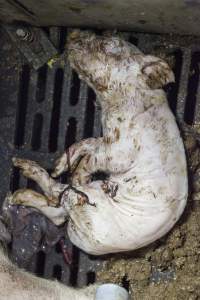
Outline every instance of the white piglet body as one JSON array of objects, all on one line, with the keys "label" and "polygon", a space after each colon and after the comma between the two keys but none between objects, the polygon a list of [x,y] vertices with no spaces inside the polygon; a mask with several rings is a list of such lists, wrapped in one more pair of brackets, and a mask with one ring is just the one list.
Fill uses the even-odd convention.
[{"label": "white piglet body", "polygon": [[[108,172],[110,176],[109,181],[116,186],[116,192],[112,196],[102,188],[102,181],[87,183],[87,190],[85,185],[78,185],[77,188],[87,194],[88,198],[96,206],[86,205],[69,208],[69,194],[63,196],[63,202],[69,210],[70,220],[68,229],[69,237],[77,246],[90,253],[99,254],[131,250],[144,246],[160,238],[170,230],[179,218],[183,211],[186,204],[188,188],[185,153],[184,148],[177,125],[168,105],[164,91],[159,88],[150,88],[144,84],[146,79],[140,74],[139,67],[145,56],[137,53],[132,62],[130,53],[126,54],[123,47],[128,49],[132,46],[121,41],[121,48],[118,60],[114,57],[110,59],[107,52],[104,58],[101,51],[105,51],[105,45],[101,48],[99,56],[104,62],[104,66],[100,67],[102,62],[95,61],[95,70],[91,70],[92,66],[91,51],[87,61],[86,54],[82,57],[76,47],[77,43],[76,37],[69,42],[69,59],[71,64],[96,92],[100,99],[99,101],[102,107],[102,117],[103,137],[102,144],[96,147],[96,153],[92,154],[98,161],[99,169]],[[166,63],[165,83],[172,80],[173,76]],[[162,60],[153,58],[147,67],[154,67],[152,62],[164,64]],[[115,46],[115,38],[109,40],[111,53]],[[99,77],[106,87],[102,88],[98,81]],[[106,72],[111,74],[104,74],[102,70],[105,66],[107,59]],[[94,73],[99,71],[101,75],[94,74],[95,78],[91,79]],[[90,37],[90,44],[97,42]],[[95,164],[95,158],[93,158],[91,164]],[[94,57],[98,57],[94,50]],[[159,72],[155,76],[162,76]],[[112,66],[114,70],[114,74],[112,74]],[[136,67],[133,65],[138,61]]]},{"label": "white piglet body", "polygon": [[[134,138],[130,136],[126,145],[122,139],[123,147],[117,146],[116,156],[112,152],[113,158],[117,163],[117,167],[122,168],[121,164],[127,160],[129,155],[132,160],[127,171],[116,174],[111,174],[110,180],[118,186],[115,197],[111,197],[102,190],[102,182],[100,181],[89,183],[87,189],[79,187],[77,188],[87,194],[88,198],[95,202],[96,206],[85,205],[76,207],[70,210],[70,220],[68,230],[69,236],[73,243],[88,252],[95,254],[100,254],[130,250],[142,247],[160,238],[170,230],[179,218],[185,208],[187,197],[187,189],[188,185],[187,180],[186,165],[184,149],[176,123],[167,103],[163,103],[160,107],[152,107],[150,111],[146,112],[135,120],[136,125],[132,133]],[[132,158],[125,150],[133,143],[133,139],[140,149],[136,155],[134,152]],[[68,208],[68,197],[66,197],[66,204]],[[108,150],[108,158],[111,151]]]},{"label": "white piglet body", "polygon": [[[55,170],[52,176],[56,177],[66,170],[73,169],[72,185],[66,186],[60,186],[35,164],[24,160],[15,159],[13,164],[22,168],[26,176],[37,181],[44,191],[46,196],[51,199],[56,197],[61,200],[57,207],[49,207],[50,202],[30,191],[16,192],[11,198],[10,202],[36,207],[58,225],[69,219],[68,226],[68,235],[72,242],[85,251],[92,254],[101,254],[132,250],[146,245],[160,238],[170,230],[180,217],[186,204],[188,192],[187,172],[185,154],[181,137],[173,115],[170,110],[162,86],[174,80],[174,76],[167,63],[156,57],[143,54],[135,47],[117,37],[99,37],[89,32],[73,31],[69,37],[68,44],[68,58],[71,65],[96,93],[102,110],[102,119],[103,137],[86,139],[73,145],[57,160]],[[109,175],[107,180],[92,181],[92,174],[98,171],[103,171]],[[39,198],[41,203],[28,199]]]}]

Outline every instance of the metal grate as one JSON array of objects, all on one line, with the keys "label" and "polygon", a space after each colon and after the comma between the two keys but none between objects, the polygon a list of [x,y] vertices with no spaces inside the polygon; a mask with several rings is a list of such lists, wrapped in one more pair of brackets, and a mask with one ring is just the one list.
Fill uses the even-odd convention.
[{"label": "metal grate", "polygon": [[[85,83],[79,80],[77,74],[72,71],[68,64],[64,65],[55,65],[52,69],[46,65],[36,71],[27,64],[13,48],[6,34],[1,29],[0,54],[0,62],[1,66],[0,77],[0,163],[1,167],[0,186],[1,201],[3,201],[6,193],[9,189],[13,191],[20,187],[33,184],[19,174],[19,171],[11,166],[11,157],[16,156],[23,157],[35,160],[48,169],[52,168],[53,162],[65,148],[78,140],[92,136],[97,136],[101,135],[100,114],[99,106],[94,106],[95,94]],[[146,53],[163,54],[174,61],[174,70],[177,82],[167,88],[167,92],[171,108],[180,120],[184,120],[190,124],[200,121],[200,96],[199,73],[200,49],[200,39],[187,37],[127,33],[123,33],[125,38],[136,45]],[[57,245],[47,256],[43,252],[39,252],[30,269],[39,275],[48,278],[56,278],[68,284],[79,286],[95,282],[95,272],[103,260],[86,255],[71,244],[74,260],[71,268],[65,265],[59,246]],[[51,28],[45,30],[54,44],[61,52],[64,48],[67,32],[66,28]],[[123,283],[126,285],[126,278]]]}]

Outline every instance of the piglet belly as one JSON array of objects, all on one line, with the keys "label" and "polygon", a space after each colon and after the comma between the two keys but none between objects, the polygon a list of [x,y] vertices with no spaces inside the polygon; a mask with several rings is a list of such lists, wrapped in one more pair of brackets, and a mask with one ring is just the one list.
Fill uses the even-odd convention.
[{"label": "piglet belly", "polygon": [[136,197],[135,198],[131,195],[130,199],[126,198],[122,198],[120,202],[114,201],[100,192],[102,191],[96,191],[100,196],[95,195],[96,207],[86,205],[82,207],[75,207],[70,213],[70,221],[68,225],[68,234],[70,239],[75,245],[88,253],[96,255],[132,250],[142,247],[160,238],[170,230],[176,222],[185,207],[186,198],[178,200],[179,205],[175,209],[175,215],[173,211],[174,208],[170,205],[160,203],[156,205],[155,200],[147,195],[146,199],[142,198]]}]

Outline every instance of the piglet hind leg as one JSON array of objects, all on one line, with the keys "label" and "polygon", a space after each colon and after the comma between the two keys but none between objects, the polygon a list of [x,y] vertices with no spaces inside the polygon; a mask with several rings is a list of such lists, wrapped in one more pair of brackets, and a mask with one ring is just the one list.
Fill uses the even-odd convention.
[{"label": "piglet hind leg", "polygon": [[14,166],[18,167],[21,169],[22,173],[24,176],[33,180],[37,183],[48,198],[50,206],[55,206],[59,204],[59,197],[60,193],[64,190],[65,186],[61,184],[56,182],[55,180],[50,177],[46,170],[41,167],[35,162],[30,160],[17,158],[13,158],[13,162]]},{"label": "piglet hind leg", "polygon": [[54,224],[59,225],[63,224],[66,220],[67,219],[67,215],[66,210],[62,207],[53,207],[48,205],[48,198],[45,196],[35,191],[28,189],[20,189],[13,193],[13,194],[9,193],[6,198],[5,201],[4,206],[9,205],[7,204],[14,205],[22,205],[35,208],[37,209],[54,223]]}]

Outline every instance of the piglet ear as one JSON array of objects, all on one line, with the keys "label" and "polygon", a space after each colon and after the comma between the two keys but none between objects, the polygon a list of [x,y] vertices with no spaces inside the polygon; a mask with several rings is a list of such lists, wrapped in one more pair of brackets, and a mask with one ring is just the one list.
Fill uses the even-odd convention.
[{"label": "piglet ear", "polygon": [[142,68],[142,72],[146,80],[147,85],[152,89],[158,89],[171,82],[175,82],[175,78],[173,72],[167,63],[163,60],[153,56],[148,55],[144,57],[144,63]]}]

